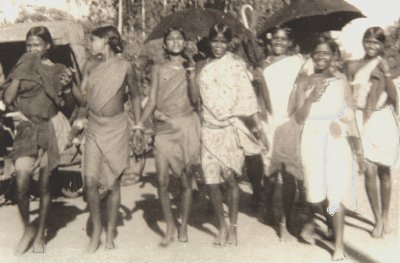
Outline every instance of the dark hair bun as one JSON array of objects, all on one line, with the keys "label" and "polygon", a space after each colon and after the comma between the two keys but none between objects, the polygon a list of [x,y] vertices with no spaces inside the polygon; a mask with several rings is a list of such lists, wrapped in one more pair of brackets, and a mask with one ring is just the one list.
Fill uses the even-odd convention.
[{"label": "dark hair bun", "polygon": [[108,44],[113,52],[116,53],[122,53],[124,49],[121,37],[117,29],[113,26],[103,26],[105,27],[100,27],[92,31],[92,35],[102,38],[107,38],[108,40]]}]

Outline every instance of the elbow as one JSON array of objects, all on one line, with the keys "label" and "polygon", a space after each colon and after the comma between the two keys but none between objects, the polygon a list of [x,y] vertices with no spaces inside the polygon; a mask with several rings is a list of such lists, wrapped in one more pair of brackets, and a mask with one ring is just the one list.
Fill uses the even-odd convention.
[{"label": "elbow", "polygon": [[295,117],[296,122],[300,125],[304,123],[304,118],[299,114],[297,113],[294,115]]},{"label": "elbow", "polygon": [[8,106],[12,104],[14,99],[13,97],[6,94],[4,96],[4,100],[3,100],[7,107]]}]

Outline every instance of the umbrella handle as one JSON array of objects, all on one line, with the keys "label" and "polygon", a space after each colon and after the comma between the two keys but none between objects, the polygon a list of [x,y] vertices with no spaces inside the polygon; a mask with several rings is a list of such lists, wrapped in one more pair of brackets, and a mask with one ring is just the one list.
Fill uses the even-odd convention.
[{"label": "umbrella handle", "polygon": [[250,4],[246,4],[241,6],[241,11],[240,11],[244,26],[245,26],[245,28],[250,30],[250,25],[249,27],[248,19],[246,14],[246,10],[249,9],[253,14],[253,8]]}]

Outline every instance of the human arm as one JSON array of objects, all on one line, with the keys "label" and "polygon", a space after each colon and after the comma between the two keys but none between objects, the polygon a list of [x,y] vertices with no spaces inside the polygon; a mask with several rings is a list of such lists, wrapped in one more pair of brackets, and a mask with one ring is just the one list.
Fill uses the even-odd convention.
[{"label": "human arm", "polygon": [[397,110],[398,99],[396,87],[394,83],[392,78],[392,74],[390,72],[390,68],[388,63],[386,59],[382,59],[378,65],[379,69],[383,72],[384,76],[385,85],[386,91],[388,95],[389,103],[392,104]]},{"label": "human arm", "polygon": [[4,91],[3,98],[4,102],[8,108],[11,104],[12,104],[17,97],[20,85],[20,80],[18,79],[12,79],[11,83],[10,84]]},{"label": "human arm", "polygon": [[150,92],[149,90],[148,100],[145,106],[141,117],[140,120],[141,123],[145,122],[154,111],[156,107],[157,98],[159,81],[159,72],[160,70],[159,65],[154,65],[152,70],[151,77]]},{"label": "human arm", "polygon": [[319,101],[322,95],[329,84],[325,82],[321,82],[314,85],[310,85],[313,86],[312,90],[309,96],[306,96],[305,91],[306,88],[311,88],[307,78],[302,80],[297,83],[298,87],[296,88],[295,101],[296,99],[295,120],[300,124],[304,123],[304,122],[309,115],[310,110],[313,103]]},{"label": "human arm", "polygon": [[192,104],[196,106],[198,105],[200,101],[200,97],[199,80],[200,73],[203,68],[206,64],[205,60],[198,62],[195,67],[195,70],[189,70],[188,73],[188,93]]},{"label": "human arm", "polygon": [[137,79],[136,72],[132,66],[129,66],[126,77],[127,83],[129,89],[131,101],[131,104],[133,108],[134,117],[134,121],[137,126],[140,123],[141,113],[141,104],[139,86],[137,82]]},{"label": "human arm", "polygon": [[0,84],[2,84],[5,80],[5,76],[3,70],[2,64],[0,62]]}]

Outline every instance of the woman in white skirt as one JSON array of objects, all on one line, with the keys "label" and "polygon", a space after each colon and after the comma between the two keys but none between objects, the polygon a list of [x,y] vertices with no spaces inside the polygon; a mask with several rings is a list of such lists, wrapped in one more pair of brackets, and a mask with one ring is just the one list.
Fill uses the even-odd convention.
[{"label": "woman in white skirt", "polygon": [[[383,29],[377,27],[373,27],[366,30],[363,39],[363,44],[365,51],[365,56],[361,59],[348,64],[347,72],[349,80],[351,80],[353,96],[357,109],[356,113],[357,125],[360,131],[362,145],[365,157],[367,161],[365,174],[366,182],[366,189],[375,219],[375,226],[371,234],[374,237],[382,237],[383,234],[389,232],[389,213],[391,186],[390,167],[394,165],[398,158],[399,150],[399,130],[395,110],[397,107],[397,91],[390,72],[390,68],[387,60],[382,57],[386,38]],[[379,191],[377,184],[377,176],[381,185]]]},{"label": "woman in white skirt", "polygon": [[[301,159],[303,167],[307,199],[313,211],[322,206],[328,211],[327,220],[333,229],[335,243],[332,260],[344,260],[343,232],[344,226],[344,203],[352,183],[353,171],[353,155],[348,139],[348,135],[355,135],[356,131],[354,119],[351,108],[346,103],[351,93],[345,76],[339,72],[332,73],[331,66],[335,56],[339,54],[337,44],[330,38],[321,35],[313,46],[312,56],[315,74],[297,80],[296,95],[296,119],[303,127],[301,134]],[[308,241],[305,237],[307,232],[313,232],[314,225],[311,221],[303,230],[301,236]]]}]

